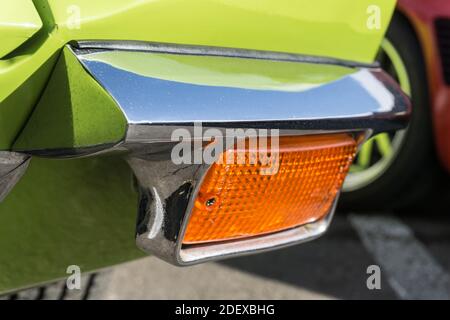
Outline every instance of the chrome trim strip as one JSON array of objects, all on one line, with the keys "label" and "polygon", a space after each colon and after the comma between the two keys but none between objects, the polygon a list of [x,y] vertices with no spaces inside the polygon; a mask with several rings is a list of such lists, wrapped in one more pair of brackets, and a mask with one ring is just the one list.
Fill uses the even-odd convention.
[{"label": "chrome trim strip", "polygon": [[127,41],[119,40],[117,41],[74,41],[71,44],[76,54],[81,55],[98,51],[113,50],[135,51],[174,54],[209,56],[215,56],[241,58],[258,59],[281,61],[286,61],[306,63],[328,64],[356,68],[378,68],[379,64],[375,62],[371,64],[333,58],[289,53],[257,50],[220,47],[210,46],[188,45],[155,42],[133,41]]},{"label": "chrome trim strip", "polygon": [[0,151],[0,202],[4,200],[7,195],[20,179],[25,172],[28,166],[30,160],[30,156],[19,153],[4,151]]},{"label": "chrome trim strip", "polygon": [[[409,100],[401,91],[397,84],[381,70],[371,70],[363,69],[330,83],[304,91],[292,91],[258,90],[191,84],[143,76],[115,67],[107,62],[102,62],[96,53],[78,55],[79,60],[91,74],[111,95],[123,111],[129,123],[126,141],[138,141],[142,135],[149,138],[158,130],[161,141],[169,140],[174,127],[191,126],[196,122],[201,122],[204,127],[237,128],[276,128],[282,130],[358,130],[373,129],[375,133],[379,131],[397,130],[405,126],[410,110]],[[118,56],[121,51],[115,51]]]}]

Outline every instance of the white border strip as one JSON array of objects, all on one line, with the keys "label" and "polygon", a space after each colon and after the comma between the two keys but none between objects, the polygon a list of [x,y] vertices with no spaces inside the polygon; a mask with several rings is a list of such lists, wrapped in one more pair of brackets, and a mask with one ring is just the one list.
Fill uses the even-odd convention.
[{"label": "white border strip", "polygon": [[381,277],[385,276],[392,288],[401,299],[450,299],[450,277],[442,267],[428,251],[424,245],[414,237],[413,231],[399,220],[393,216],[389,215],[368,215],[352,214],[347,217],[357,232],[367,250],[371,253],[381,268]]}]

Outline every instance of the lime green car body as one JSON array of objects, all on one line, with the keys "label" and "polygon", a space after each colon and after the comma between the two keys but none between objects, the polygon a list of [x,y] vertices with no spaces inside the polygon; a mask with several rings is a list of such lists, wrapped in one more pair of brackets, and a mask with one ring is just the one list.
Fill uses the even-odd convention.
[{"label": "lime green car body", "polygon": [[[373,62],[395,7],[395,0],[276,0],[97,0],[43,0],[25,1],[9,0],[2,6],[7,8],[0,13],[0,32],[2,43],[0,50],[0,150],[20,150],[26,146],[44,147],[56,143],[60,147],[90,146],[102,142],[115,142],[123,135],[125,121],[111,108],[93,108],[99,105],[107,106],[112,100],[97,83],[90,83],[81,69],[62,54],[65,44],[79,40],[128,40],[247,49],[292,53],[366,63]],[[0,293],[65,276],[67,265],[77,264],[85,271],[97,269],[139,257],[141,253],[135,247],[133,237],[137,196],[131,171],[123,160],[112,156],[67,160],[33,159],[26,174],[11,193],[0,205]],[[231,72],[222,67],[219,59],[210,58],[201,60],[182,57],[177,61],[168,61],[155,55],[155,73],[160,63],[166,63],[174,74],[160,73],[160,77],[173,78],[200,63],[206,72],[199,81],[208,82],[208,73],[222,74],[229,85],[245,86],[246,68],[238,65]],[[332,81],[334,77],[350,71],[345,68],[307,68],[290,74],[293,79],[303,78],[307,84]],[[48,122],[34,122],[32,114],[35,109],[50,116],[55,110],[71,110],[62,116],[67,122],[55,124],[49,116]],[[289,84],[289,78],[278,78],[273,67],[260,65],[267,70],[268,83]],[[80,77],[71,79],[65,84],[57,79],[58,73],[70,68]],[[79,94],[86,94],[92,103],[85,105],[76,101]],[[61,105],[52,105],[52,101],[67,101]],[[194,76],[179,81],[196,81]],[[123,67],[133,70],[133,64],[127,64]],[[59,93],[65,85],[68,94]],[[94,125],[101,118],[103,126]],[[43,137],[42,132],[51,127]],[[258,62],[251,68],[259,68]],[[37,108],[40,103],[46,106]]]}]

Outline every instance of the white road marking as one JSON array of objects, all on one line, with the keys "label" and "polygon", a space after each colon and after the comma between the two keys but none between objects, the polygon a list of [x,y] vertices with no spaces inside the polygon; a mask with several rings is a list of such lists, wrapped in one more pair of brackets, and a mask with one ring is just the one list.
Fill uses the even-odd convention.
[{"label": "white road marking", "polygon": [[435,259],[427,250],[423,244],[415,238],[412,230],[398,219],[390,215],[359,215],[353,214],[348,216],[350,222],[357,232],[366,248],[373,256],[381,268],[381,275],[386,277],[390,285],[399,297],[403,299],[450,299],[450,277]]}]

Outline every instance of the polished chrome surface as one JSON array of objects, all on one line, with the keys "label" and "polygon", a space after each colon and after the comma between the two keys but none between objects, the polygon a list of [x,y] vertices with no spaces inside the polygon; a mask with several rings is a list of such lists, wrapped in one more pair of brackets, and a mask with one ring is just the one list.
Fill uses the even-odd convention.
[{"label": "polished chrome surface", "polygon": [[[204,127],[253,128],[269,128],[303,130],[340,130],[372,128],[376,132],[383,130],[396,130],[404,127],[409,110],[409,101],[394,82],[381,70],[362,69],[340,79],[306,90],[282,91],[238,88],[202,85],[147,77],[120,68],[101,60],[101,52],[82,54],[78,52],[78,57],[85,67],[112,96],[121,108],[129,122],[130,127],[126,139],[134,140],[143,135],[152,138],[153,134],[142,133],[146,130],[153,130],[151,126],[157,126],[160,140],[168,140],[174,127],[191,126],[196,122],[202,122]],[[142,55],[142,64],[146,64],[146,58],[151,59],[151,53]],[[121,51],[114,51],[120,57]],[[166,136],[162,136],[164,132],[168,132]]]},{"label": "polished chrome surface", "polygon": [[[181,245],[184,233],[197,192],[208,168],[209,164],[175,164],[171,158],[171,152],[176,142],[171,138],[175,129],[185,128],[194,138],[183,141],[191,144],[193,151],[203,149],[202,142],[198,145],[191,142],[204,139],[203,132],[209,128],[215,128],[221,137],[228,138],[226,129],[274,129],[281,135],[298,135],[346,132],[367,138],[372,132],[403,128],[406,124],[410,111],[409,101],[393,80],[379,69],[348,69],[342,77],[314,85],[304,86],[304,83],[296,83],[287,90],[272,88],[211,85],[204,83],[177,80],[177,73],[170,79],[159,78],[128,69],[116,63],[133,47],[116,47],[112,44],[106,49],[78,49],[73,52],[86,69],[114,99],[128,121],[127,131],[124,139],[115,145],[88,146],[71,150],[40,150],[38,156],[61,157],[93,156],[103,153],[116,152],[125,156],[135,175],[140,194],[136,234],[136,242],[138,247],[175,265],[189,265],[205,261],[269,250],[309,240],[318,237],[326,231],[334,211],[334,205],[326,217],[319,221],[288,230],[253,238],[201,245]],[[154,53],[142,52],[133,65],[143,66],[153,57]],[[199,135],[195,133],[196,124],[201,124],[204,129]],[[242,58],[226,58],[242,63]],[[250,79],[260,79],[257,74],[251,74]],[[221,75],[212,73],[215,78]],[[324,68],[333,68],[329,65]]]},{"label": "polished chrome surface", "polygon": [[0,202],[4,199],[11,190],[20,179],[26,170],[30,161],[30,157],[26,155],[17,153],[4,151],[0,151]]},{"label": "polished chrome surface", "polygon": [[129,157],[128,161],[135,174],[139,184],[140,198],[139,208],[136,231],[136,240],[137,246],[147,252],[176,265],[183,265],[188,264],[179,257],[182,235],[190,210],[190,205],[202,178],[208,166],[204,165],[175,165],[170,158],[170,154],[165,153],[154,155],[149,153],[147,154],[133,155]]}]

